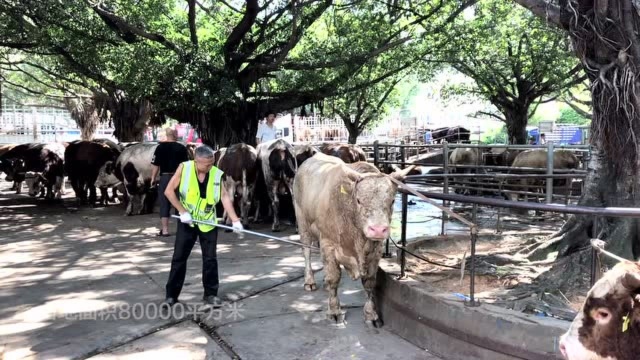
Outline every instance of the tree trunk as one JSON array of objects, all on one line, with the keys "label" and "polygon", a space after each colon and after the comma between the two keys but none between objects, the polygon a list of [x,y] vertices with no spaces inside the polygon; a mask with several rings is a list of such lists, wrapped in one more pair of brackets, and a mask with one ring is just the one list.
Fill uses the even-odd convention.
[{"label": "tree trunk", "polygon": [[[548,242],[536,250],[530,255],[530,259],[538,260],[544,258],[550,253],[557,252],[558,257],[568,256],[589,246],[590,239],[597,238],[607,240],[607,249],[612,252],[628,259],[636,259],[640,254],[640,245],[638,228],[639,224],[638,219],[628,218],[605,218],[599,217],[596,226],[598,231],[594,232],[594,216],[579,215],[581,216],[571,216],[559,232]],[[589,174],[585,180],[585,191],[579,202],[580,206],[603,207],[640,207],[640,202],[634,195],[638,187],[637,173],[629,168],[621,172],[614,167],[612,161],[603,153],[594,151],[588,165]]]},{"label": "tree trunk", "polygon": [[348,132],[349,132],[348,143],[351,144],[356,144],[357,140],[358,137],[360,132],[356,129],[357,130],[352,130],[351,128],[347,128]]},{"label": "tree trunk", "polygon": [[526,128],[528,120],[528,108],[520,108],[518,109],[504,112],[506,123],[509,144],[527,144],[527,133]]},{"label": "tree trunk", "polygon": [[[561,20],[568,28],[573,41],[574,50],[584,64],[591,83],[593,114],[591,145],[597,149],[589,164],[589,172],[580,205],[608,207],[640,207],[640,184],[639,180],[640,128],[640,85],[638,78],[640,67],[640,49],[634,27],[640,20],[631,0],[601,4],[585,0],[562,0]],[[605,241],[607,250],[627,259],[635,259],[640,256],[639,223],[637,219],[623,218],[601,218],[597,223],[598,233],[593,233],[593,217],[572,215],[556,236],[530,255],[535,259],[557,250],[559,258],[571,256],[582,249],[589,248],[589,238],[599,238]]]},{"label": "tree trunk", "polygon": [[254,146],[256,145],[255,136],[257,132],[258,124],[258,118],[261,114],[257,113],[255,104],[249,103],[242,104],[230,104],[216,108],[209,109],[206,113],[190,109],[172,109],[166,113],[181,122],[190,124],[195,127],[202,139],[203,143],[215,148],[216,146],[225,147],[233,144],[242,142]]},{"label": "tree trunk", "polygon": [[94,99],[87,97],[82,97],[80,98],[64,98],[64,102],[65,106],[69,111],[72,118],[80,129],[81,133],[81,139],[85,141],[89,141],[93,139],[99,120]]},{"label": "tree trunk", "polygon": [[106,92],[95,92],[93,98],[98,116],[103,121],[110,121],[115,129],[113,135],[121,142],[139,142],[144,140],[144,133],[151,120],[155,113],[149,100],[143,99],[135,99],[129,98],[122,90],[117,90]]}]

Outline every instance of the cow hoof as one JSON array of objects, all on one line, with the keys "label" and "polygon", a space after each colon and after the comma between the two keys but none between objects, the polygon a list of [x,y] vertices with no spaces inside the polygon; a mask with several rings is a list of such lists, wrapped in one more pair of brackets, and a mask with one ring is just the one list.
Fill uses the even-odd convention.
[{"label": "cow hoof", "polygon": [[367,327],[371,329],[376,328],[381,328],[384,324],[382,320],[378,318],[379,319],[373,320],[366,320],[365,322]]},{"label": "cow hoof", "polygon": [[272,232],[280,232],[281,230],[279,226],[277,227],[272,227]]},{"label": "cow hoof", "polygon": [[317,286],[314,282],[314,284],[304,284],[304,287],[305,291],[313,291],[317,290]]},{"label": "cow hoof", "polygon": [[344,325],[345,323],[345,319],[346,311],[341,310],[337,313],[327,313],[327,318],[328,320],[336,325]]}]

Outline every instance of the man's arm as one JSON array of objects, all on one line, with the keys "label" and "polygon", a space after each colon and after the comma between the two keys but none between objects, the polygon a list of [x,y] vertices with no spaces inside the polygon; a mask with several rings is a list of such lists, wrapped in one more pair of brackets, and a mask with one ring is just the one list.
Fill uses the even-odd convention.
[{"label": "man's arm", "polygon": [[152,184],[155,184],[157,180],[156,181],[159,171],[159,166],[152,164],[152,173],[151,177],[152,181]]},{"label": "man's arm", "polygon": [[172,205],[178,210],[179,214],[184,214],[182,213],[188,212],[182,205],[176,195],[176,191],[180,185],[181,173],[183,168],[183,164],[180,164],[173,176],[169,182],[164,193],[167,198]]},{"label": "man's arm", "polygon": [[262,124],[258,124],[258,128],[256,136],[256,146],[260,144],[262,136],[263,136],[263,128]]},{"label": "man's arm", "polygon": [[240,221],[240,220],[236,213],[232,202],[230,196],[229,196],[225,186],[223,184],[222,189],[221,200],[224,208],[231,219],[232,223],[234,223]]},{"label": "man's arm", "polygon": [[158,147],[155,148],[154,154],[151,161],[152,169],[151,184],[155,184],[157,180],[156,180],[159,173],[158,158]]}]

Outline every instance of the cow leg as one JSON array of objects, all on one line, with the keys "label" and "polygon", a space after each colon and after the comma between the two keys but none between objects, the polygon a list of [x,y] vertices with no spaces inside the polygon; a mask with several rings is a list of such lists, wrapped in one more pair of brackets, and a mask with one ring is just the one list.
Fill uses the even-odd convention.
[{"label": "cow leg", "polygon": [[100,192],[100,196],[99,205],[102,206],[107,206],[107,205],[109,201],[108,188],[103,186],[101,187],[99,187]]},{"label": "cow leg", "polygon": [[[365,324],[370,327],[378,328],[383,326],[383,322],[378,315],[376,305],[374,300],[375,296],[374,291],[376,283],[376,278],[378,266],[379,258],[378,261],[367,259],[369,263],[366,270],[366,274],[361,279],[361,281],[365,291],[367,299],[363,308]],[[380,257],[382,251],[380,249]]]},{"label": "cow leg", "polygon": [[62,177],[59,177],[60,182],[59,185],[59,194],[62,195],[66,195],[65,179],[63,175]]},{"label": "cow leg", "polygon": [[128,201],[127,206],[125,211],[125,215],[128,216],[134,215],[133,214],[134,206],[135,205],[133,204],[138,202],[138,195],[134,195],[128,194]]},{"label": "cow leg", "polygon": [[250,199],[249,188],[247,183],[246,168],[242,169],[242,181],[241,185],[242,189],[242,194],[241,198],[240,207],[241,222],[246,226],[248,223],[248,212],[251,205]]},{"label": "cow leg", "polygon": [[16,194],[21,194],[22,190],[22,181],[17,181],[16,183],[15,181],[16,187]]},{"label": "cow leg", "polygon": [[[317,290],[317,286],[315,280],[313,270],[312,270],[310,254],[311,249],[308,247],[303,247],[303,254],[305,262],[304,279],[304,289],[307,291],[313,291]],[[313,237],[308,228],[308,226],[306,223],[302,222],[299,229],[300,239],[301,243],[307,245],[311,245]],[[300,214],[300,210],[294,202],[295,211]]]},{"label": "cow leg", "polygon": [[96,182],[94,181],[93,183],[89,181],[87,184],[87,185],[89,189],[89,205],[93,207],[95,204],[97,200],[96,187],[92,184]]},{"label": "cow leg", "polygon": [[325,273],[324,284],[325,289],[329,292],[329,296],[327,316],[328,320],[333,321],[337,324],[344,324],[346,311],[341,310],[339,299],[337,295],[337,291],[341,276],[341,269],[333,253],[329,254],[325,254],[324,269]]},{"label": "cow leg", "polygon": [[273,214],[273,218],[272,231],[275,232],[280,232],[279,209],[279,196],[278,198],[279,181],[274,181],[272,188],[269,194],[270,196],[272,207]]}]

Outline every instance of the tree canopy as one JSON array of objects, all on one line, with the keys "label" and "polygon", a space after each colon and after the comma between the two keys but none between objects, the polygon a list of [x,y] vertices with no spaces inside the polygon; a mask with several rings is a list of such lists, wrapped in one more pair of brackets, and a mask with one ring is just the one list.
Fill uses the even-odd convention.
[{"label": "tree canopy", "polygon": [[456,69],[474,80],[474,86],[460,86],[450,90],[454,93],[473,93],[489,101],[497,108],[498,112],[482,112],[482,114],[496,118],[506,123],[510,142],[522,144],[526,143],[526,128],[528,117],[534,113],[537,105],[556,99],[562,92],[584,79],[579,62],[569,50],[568,37],[561,30],[550,27],[530,12],[514,3],[497,0],[482,0],[474,6],[475,14],[471,19],[457,18],[455,22],[456,36],[451,38],[445,57],[446,61]]},{"label": "tree canopy", "polygon": [[[474,1],[361,1],[308,0],[304,1],[208,1],[186,0],[182,2],[120,0],[116,2],[59,0],[20,1],[0,3],[0,46],[11,51],[13,56],[25,54],[43,59],[38,64],[43,70],[82,84],[90,93],[107,95],[111,110],[119,111],[117,118],[133,116],[126,121],[135,122],[146,102],[152,103],[154,116],[160,122],[165,115],[195,125],[208,143],[250,141],[257,128],[257,120],[269,111],[279,112],[318,102],[328,97],[361,89],[385,80],[404,70],[432,51],[434,43],[456,16]],[[392,60],[372,78],[364,75],[382,56]]]}]

